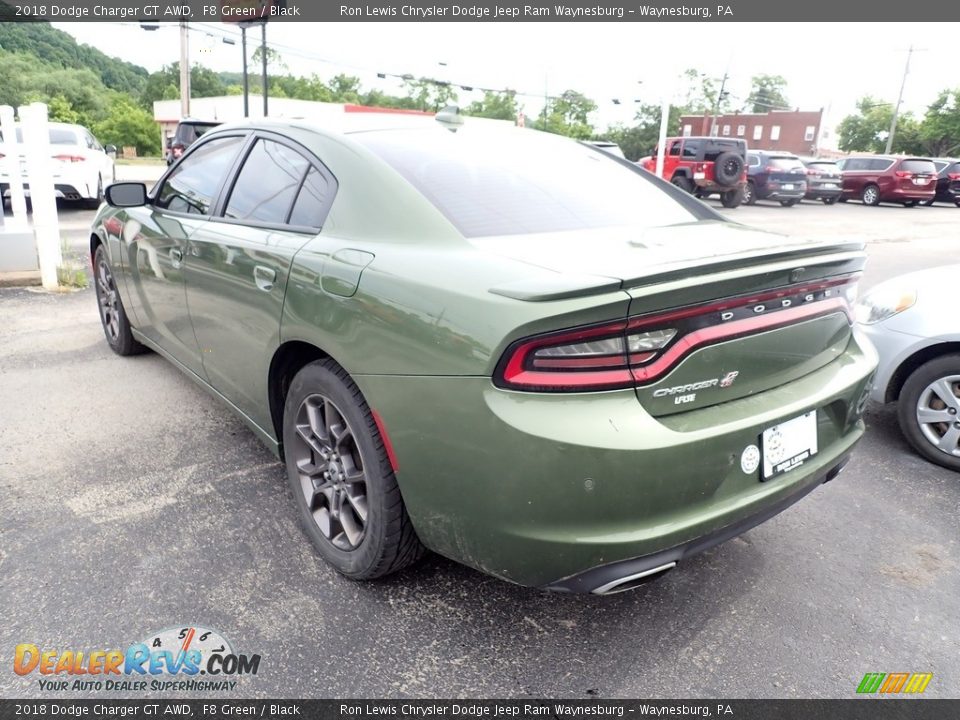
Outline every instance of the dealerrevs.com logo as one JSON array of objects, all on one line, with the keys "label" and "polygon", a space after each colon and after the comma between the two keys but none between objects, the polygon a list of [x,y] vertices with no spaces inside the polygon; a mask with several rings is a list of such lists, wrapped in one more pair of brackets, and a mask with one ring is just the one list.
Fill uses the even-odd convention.
[{"label": "dealerrevs.com logo", "polygon": [[164,630],[130,645],[124,650],[83,650],[47,648],[30,643],[18,644],[15,649],[13,669],[16,674],[25,677],[35,676],[42,691],[231,691],[238,685],[237,676],[257,675],[261,660],[260,654],[243,654],[235,652],[227,639],[215,630],[194,625]]}]

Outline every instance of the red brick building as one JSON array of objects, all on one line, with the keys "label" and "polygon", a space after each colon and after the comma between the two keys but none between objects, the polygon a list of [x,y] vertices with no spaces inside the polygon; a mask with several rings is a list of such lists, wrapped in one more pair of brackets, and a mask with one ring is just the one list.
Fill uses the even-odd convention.
[{"label": "red brick building", "polygon": [[782,150],[801,155],[816,155],[822,138],[823,109],[816,111],[772,111],[764,113],[730,113],[717,116],[715,131],[711,132],[714,122],[712,115],[687,115],[680,118],[679,134],[684,136],[711,135],[744,139],[750,149],[767,150]]}]

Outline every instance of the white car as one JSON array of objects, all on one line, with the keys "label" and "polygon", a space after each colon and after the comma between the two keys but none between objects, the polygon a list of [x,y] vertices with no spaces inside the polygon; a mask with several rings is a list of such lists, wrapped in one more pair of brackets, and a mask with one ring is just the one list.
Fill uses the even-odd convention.
[{"label": "white car", "polygon": [[960,470],[960,322],[956,310],[956,278],[960,276],[960,265],[949,265],[915,272],[896,277],[872,288],[857,304],[857,322],[876,347],[880,360],[871,398],[878,403],[897,402],[899,424],[905,437],[917,452],[929,460],[954,470]]},{"label": "white car", "polygon": [[[54,180],[56,197],[68,200],[82,200],[97,208],[103,199],[103,188],[115,181],[114,159],[110,156],[117,151],[113,146],[102,147],[89,130],[79,125],[59,123],[49,123],[50,150],[54,161],[51,168]],[[0,162],[0,191],[5,206],[10,196],[10,179],[7,175],[9,164]],[[26,187],[26,173],[24,154],[21,147],[19,154],[21,177]],[[18,125],[16,133],[18,143],[22,143],[22,132]],[[25,187],[25,194],[29,197],[29,188]]]}]

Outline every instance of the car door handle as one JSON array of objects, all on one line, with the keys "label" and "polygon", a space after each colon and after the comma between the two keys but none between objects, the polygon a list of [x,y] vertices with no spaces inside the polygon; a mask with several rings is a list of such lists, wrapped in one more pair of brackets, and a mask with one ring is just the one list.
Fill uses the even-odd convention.
[{"label": "car door handle", "polygon": [[181,266],[183,255],[182,251],[178,248],[171,248],[169,251],[169,255],[173,267],[178,268]]},{"label": "car door handle", "polygon": [[276,279],[276,271],[267,267],[258,265],[254,267],[254,277],[257,287],[263,291],[268,292],[272,290],[274,282]]}]

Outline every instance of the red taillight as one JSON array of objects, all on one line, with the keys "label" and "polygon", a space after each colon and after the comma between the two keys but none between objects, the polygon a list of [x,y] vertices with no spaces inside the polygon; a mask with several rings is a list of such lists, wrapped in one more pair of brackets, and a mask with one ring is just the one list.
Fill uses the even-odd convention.
[{"label": "red taillight", "polygon": [[949,180],[954,180],[952,181],[960,180],[960,173],[948,173],[947,176]]},{"label": "red taillight", "polygon": [[807,168],[805,173],[809,176],[819,176],[823,174],[821,171],[815,169]]},{"label": "red taillight", "polygon": [[78,163],[85,162],[86,158],[82,156],[69,154],[61,154],[53,156],[53,159],[63,162]]},{"label": "red taillight", "polygon": [[527,338],[512,344],[499,363],[494,378],[496,386],[510,389],[536,391],[592,391],[625,388],[653,382],[667,373],[689,354],[700,347],[841,311],[852,319],[852,299],[858,275],[848,275],[840,278],[801,286],[792,286],[756,295],[741,297]]},{"label": "red taillight", "polygon": [[894,175],[898,178],[909,178],[913,177],[913,173],[908,171],[895,171]]}]

